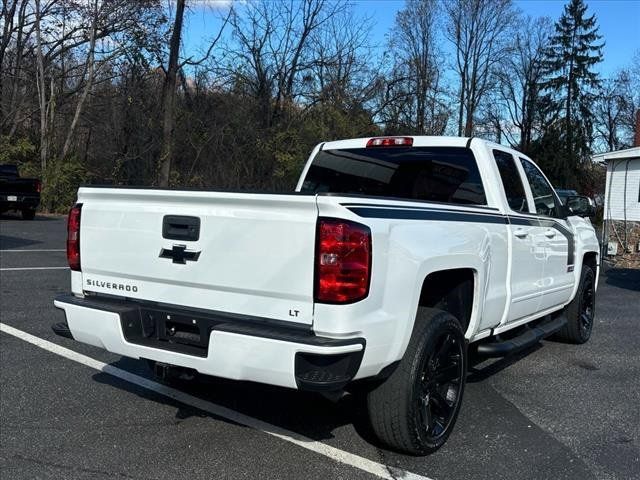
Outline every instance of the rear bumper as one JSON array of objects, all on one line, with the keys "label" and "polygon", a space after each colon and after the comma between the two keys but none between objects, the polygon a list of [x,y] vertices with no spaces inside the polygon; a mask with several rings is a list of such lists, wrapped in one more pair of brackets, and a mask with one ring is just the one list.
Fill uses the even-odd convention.
[{"label": "rear bumper", "polygon": [[[128,357],[149,359],[168,364],[194,369],[203,374],[238,380],[245,380],[292,388],[321,391],[330,391],[342,388],[357,374],[366,344],[363,338],[337,339],[316,336],[308,327],[291,327],[282,322],[275,322],[264,319],[246,318],[219,312],[192,311],[176,307],[121,300],[86,298],[65,295],[55,298],[54,305],[65,312],[68,331],[73,339]],[[53,330],[59,334],[66,333],[59,324]]]},{"label": "rear bumper", "polygon": [[[9,194],[0,194],[0,210],[12,210],[33,209],[37,208],[40,202],[40,195],[27,195],[16,193],[15,195]],[[16,200],[12,200],[14,196]]]}]

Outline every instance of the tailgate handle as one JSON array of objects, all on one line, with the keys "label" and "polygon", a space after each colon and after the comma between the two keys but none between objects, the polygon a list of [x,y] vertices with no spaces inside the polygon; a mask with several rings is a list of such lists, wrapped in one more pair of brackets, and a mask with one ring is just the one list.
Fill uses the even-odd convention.
[{"label": "tailgate handle", "polygon": [[163,219],[162,236],[166,239],[178,240],[195,241],[199,240],[200,226],[200,218],[188,216],[166,215]]}]

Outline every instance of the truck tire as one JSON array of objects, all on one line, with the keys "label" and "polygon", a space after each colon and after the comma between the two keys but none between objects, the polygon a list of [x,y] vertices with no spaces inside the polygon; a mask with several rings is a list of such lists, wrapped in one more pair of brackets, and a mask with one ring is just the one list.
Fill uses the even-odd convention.
[{"label": "truck tire", "polygon": [[23,209],[21,212],[23,220],[33,220],[35,217],[36,213],[35,209]]},{"label": "truck tire", "polygon": [[569,343],[578,344],[583,344],[589,340],[592,330],[595,317],[595,274],[592,268],[583,264],[579,287],[573,300],[565,307],[564,312],[567,319],[567,323],[553,338]]},{"label": "truck tire", "polygon": [[419,308],[409,344],[399,365],[388,379],[368,393],[367,406],[372,429],[379,440],[392,449],[415,455],[424,455],[434,452],[445,443],[453,428],[460,408],[465,385],[467,365],[467,351],[465,338],[460,324],[455,317],[444,311],[428,308]]}]

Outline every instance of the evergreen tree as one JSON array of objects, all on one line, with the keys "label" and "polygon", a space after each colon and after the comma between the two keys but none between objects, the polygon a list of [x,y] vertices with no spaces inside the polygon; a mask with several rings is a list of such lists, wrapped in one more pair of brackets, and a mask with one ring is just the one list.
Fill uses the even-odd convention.
[{"label": "evergreen tree", "polygon": [[555,33],[552,37],[543,64],[546,71],[546,79],[542,85],[545,90],[549,107],[547,114],[547,123],[554,130],[552,138],[559,134],[561,152],[555,152],[554,162],[561,164],[555,166],[556,182],[564,187],[575,183],[577,169],[589,158],[593,127],[590,112],[595,90],[599,84],[598,74],[592,68],[602,60],[602,46],[595,15],[586,16],[587,6],[582,0],[570,0],[555,27]]}]

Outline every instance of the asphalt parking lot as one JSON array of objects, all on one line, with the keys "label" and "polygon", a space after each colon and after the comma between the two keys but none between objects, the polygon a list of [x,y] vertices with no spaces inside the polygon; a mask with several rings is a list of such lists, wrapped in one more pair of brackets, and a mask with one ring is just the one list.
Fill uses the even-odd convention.
[{"label": "asphalt parking lot", "polygon": [[0,478],[123,478],[127,479],[198,478],[343,478],[516,479],[631,479],[640,477],[640,271],[611,270],[601,276],[597,304],[598,314],[591,342],[580,347],[547,341],[514,359],[476,366],[471,372],[457,427],[445,447],[431,457],[409,457],[382,449],[372,440],[360,402],[347,395],[335,403],[314,395],[259,385],[208,378],[174,389],[157,384],[141,362],[124,358],[53,335],[49,325],[63,320],[63,314],[52,306],[53,296],[70,288],[65,253],[65,218],[39,217],[29,222],[5,215],[0,218],[0,310]]}]

